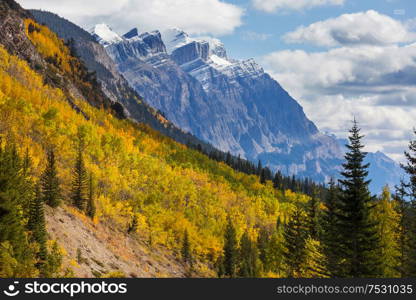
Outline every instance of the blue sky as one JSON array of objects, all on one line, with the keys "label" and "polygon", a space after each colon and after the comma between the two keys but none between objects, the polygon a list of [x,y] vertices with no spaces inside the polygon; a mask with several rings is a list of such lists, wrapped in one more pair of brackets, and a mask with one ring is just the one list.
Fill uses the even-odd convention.
[{"label": "blue sky", "polygon": [[[243,18],[243,25],[235,30],[235,34],[220,37],[225,44],[231,56],[238,58],[248,58],[252,57],[256,58],[277,50],[292,49],[304,49],[310,51],[316,51],[322,49],[318,47],[312,47],[308,45],[290,44],[284,42],[281,38],[286,33],[294,30],[301,25],[305,26],[315,22],[335,17],[347,13],[355,13],[372,9],[399,20],[405,20],[416,17],[416,1],[412,0],[347,0],[342,6],[320,6],[313,8],[300,11],[290,11],[269,13],[257,10],[253,6],[250,0],[231,0],[227,2],[240,6],[245,9],[245,14]],[[267,39],[249,40],[246,36],[247,32],[253,32],[268,35]],[[400,14],[404,12],[404,16]]]},{"label": "blue sky", "polygon": [[411,131],[416,125],[416,1],[410,0],[171,0],[16,0],[25,7],[43,9],[57,13],[87,29],[98,23],[107,23],[120,35],[137,26],[140,32],[177,27],[195,36],[212,36],[222,39],[230,57],[240,59],[253,58],[302,105],[307,115],[321,130],[345,138],[353,118],[357,118],[366,136],[367,151],[382,151],[398,161],[403,160],[403,152],[407,146],[409,139],[414,138]]}]

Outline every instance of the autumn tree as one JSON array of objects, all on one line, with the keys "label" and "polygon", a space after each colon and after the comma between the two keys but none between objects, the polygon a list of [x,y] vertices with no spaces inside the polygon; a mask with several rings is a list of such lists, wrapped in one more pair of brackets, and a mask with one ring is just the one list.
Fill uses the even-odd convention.
[{"label": "autumn tree", "polygon": [[378,224],[378,234],[380,238],[380,245],[377,250],[380,261],[381,276],[389,278],[400,277],[399,267],[400,263],[399,261],[400,253],[400,216],[396,206],[397,202],[392,200],[388,185],[384,188],[381,196],[377,203],[374,213],[374,217]]}]

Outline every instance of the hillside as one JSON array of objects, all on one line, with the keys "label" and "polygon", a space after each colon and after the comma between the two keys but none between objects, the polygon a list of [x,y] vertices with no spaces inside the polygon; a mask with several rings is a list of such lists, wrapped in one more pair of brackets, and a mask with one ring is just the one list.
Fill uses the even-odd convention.
[{"label": "hillside", "polygon": [[[60,39],[46,27],[38,24],[25,15],[12,19],[22,30],[21,39],[30,45],[31,52],[45,68],[36,71],[23,59],[11,54],[2,46],[0,50],[0,107],[0,134],[7,145],[18,145],[18,151],[22,157],[27,148],[33,166],[30,181],[38,182],[46,163],[45,150],[55,149],[59,177],[64,201],[63,208],[56,211],[47,210],[49,238],[57,239],[67,256],[63,261],[70,262],[76,259],[74,252],[79,246],[74,234],[80,234],[84,229],[70,230],[72,226],[94,226],[108,232],[107,236],[121,236],[115,232],[126,232],[134,219],[137,224],[137,232],[131,238],[149,253],[160,247],[164,257],[178,256],[185,231],[189,234],[192,255],[198,263],[194,264],[196,274],[211,274],[214,264],[222,253],[223,235],[227,222],[227,217],[231,216],[239,237],[247,231],[252,239],[256,239],[260,228],[274,227],[277,219],[286,220],[296,201],[306,201],[306,196],[275,190],[271,183],[261,185],[257,176],[250,176],[236,172],[224,164],[211,160],[203,154],[185,147],[141,124],[136,124],[126,119],[119,119],[115,113],[103,107],[99,108],[92,106],[76,88],[66,89],[73,81],[78,81],[77,86],[82,86],[87,94],[97,87],[79,77],[75,77],[77,69],[72,70],[74,74],[55,84],[48,84],[46,71],[50,68],[64,75],[71,66],[80,64]],[[96,214],[92,222],[82,222],[82,213],[71,207],[71,180],[76,157],[76,141],[80,133],[85,137],[84,155],[86,168],[95,178],[94,182]],[[164,271],[165,275],[173,276],[182,274],[177,262],[171,259],[172,268]],[[136,271],[128,270],[141,276],[156,276],[156,271],[146,273],[138,259]],[[92,275],[91,270],[76,271],[76,267],[69,265],[77,275]],[[104,237],[99,238],[99,230],[94,231],[101,243],[112,244]],[[104,253],[94,253],[90,258],[98,259]],[[64,230],[59,222],[69,225]],[[111,271],[106,261],[106,271]],[[128,246],[126,252],[132,251]],[[97,265],[91,264],[92,269]]]}]

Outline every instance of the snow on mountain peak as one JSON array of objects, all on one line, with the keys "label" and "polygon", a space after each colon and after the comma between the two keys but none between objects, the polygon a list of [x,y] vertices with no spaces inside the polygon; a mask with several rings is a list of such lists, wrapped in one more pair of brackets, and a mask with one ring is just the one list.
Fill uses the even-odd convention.
[{"label": "snow on mountain peak", "polygon": [[93,27],[90,31],[91,34],[95,37],[98,42],[104,46],[107,46],[111,44],[123,41],[123,39],[116,33],[106,24],[102,23],[103,24],[98,24]]}]

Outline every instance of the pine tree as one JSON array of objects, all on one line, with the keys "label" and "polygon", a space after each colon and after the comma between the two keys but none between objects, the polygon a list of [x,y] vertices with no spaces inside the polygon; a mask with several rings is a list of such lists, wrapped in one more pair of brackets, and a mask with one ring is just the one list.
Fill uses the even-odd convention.
[{"label": "pine tree", "polygon": [[222,262],[223,266],[223,271],[224,275],[232,278],[235,277],[237,269],[237,260],[238,256],[237,247],[237,240],[236,231],[233,225],[232,221],[230,217],[228,217],[228,221],[227,226],[225,232],[225,238],[223,251],[224,255]]},{"label": "pine tree", "polygon": [[86,214],[92,219],[94,218],[96,213],[96,209],[94,197],[93,174],[92,176],[92,172],[89,177],[89,189],[87,205],[86,210]]},{"label": "pine tree", "polygon": [[322,214],[322,232],[321,239],[323,248],[323,252],[326,258],[325,262],[326,266],[325,266],[328,273],[331,277],[336,277],[336,275],[341,273],[340,266],[340,258],[338,254],[338,250],[341,237],[338,231],[338,209],[337,209],[339,193],[339,187],[335,183],[335,182],[332,178],[329,183],[329,189],[327,194],[324,198],[324,202],[325,208]]},{"label": "pine tree", "polygon": [[187,230],[185,230],[184,235],[181,252],[182,259],[185,264],[192,264],[192,257],[191,250],[190,246],[189,235]]},{"label": "pine tree", "polygon": [[[405,156],[407,160],[407,164],[401,166],[409,176],[409,183],[405,184],[403,191],[405,195],[410,199],[410,203],[407,207],[404,217],[406,220],[405,224],[406,242],[405,252],[404,254],[406,262],[405,270],[403,270],[406,277],[416,277],[416,140],[412,140],[409,144],[409,150],[405,152]],[[414,133],[416,136],[416,129]]]},{"label": "pine tree", "polygon": [[42,191],[44,199],[44,203],[54,208],[59,206],[61,202],[61,192],[59,180],[57,174],[56,164],[54,151],[51,148],[47,153],[47,164],[41,178]]},{"label": "pine tree", "polygon": [[47,237],[45,220],[44,209],[44,203],[41,194],[39,185],[36,185],[35,196],[32,201],[30,207],[30,212],[28,222],[28,230],[32,232],[32,237],[33,241],[37,243],[39,247],[38,257],[40,261],[39,265],[43,265],[47,258],[47,245],[46,247]]},{"label": "pine tree", "polygon": [[316,240],[318,239],[318,235],[320,232],[320,220],[319,222],[320,214],[320,204],[319,199],[318,192],[317,188],[313,188],[313,190],[311,198],[308,202],[306,206],[307,220],[307,225],[310,237]]},{"label": "pine tree", "polygon": [[29,208],[29,204],[33,196],[31,185],[22,174],[22,165],[21,160],[17,153],[15,146],[8,144],[4,146],[0,144],[0,243],[7,242],[14,255],[14,258],[20,261],[24,260],[25,252],[28,247],[21,212],[22,210],[26,214]]},{"label": "pine tree", "polygon": [[239,256],[240,263],[239,272],[239,276],[247,278],[255,278],[259,277],[258,251],[256,245],[251,240],[249,236],[247,230],[241,238]]},{"label": "pine tree", "polygon": [[87,199],[88,181],[88,177],[87,172],[85,166],[83,155],[84,147],[84,137],[81,131],[78,135],[77,156],[76,161],[73,172],[72,193],[71,197],[74,205],[80,210],[84,211],[86,207]]},{"label": "pine tree", "polygon": [[341,174],[344,179],[340,180],[343,188],[339,198],[339,205],[338,226],[339,232],[342,237],[339,247],[340,261],[342,260],[342,273],[337,275],[345,277],[375,277],[380,275],[379,267],[380,263],[376,253],[379,246],[379,240],[377,232],[377,223],[372,220],[371,215],[374,208],[374,199],[370,194],[368,186],[370,182],[367,178],[369,164],[362,163],[367,153],[361,151],[364,146],[361,142],[363,137],[355,119],[354,124],[350,132],[348,151],[345,156],[346,161],[343,165],[344,170]]},{"label": "pine tree", "polygon": [[286,273],[287,277],[291,278],[302,277],[302,271],[306,262],[306,241],[308,234],[307,229],[305,225],[305,215],[303,211],[298,207],[292,214],[289,221],[286,225],[284,229],[284,244],[285,248],[283,252],[286,269]]}]

